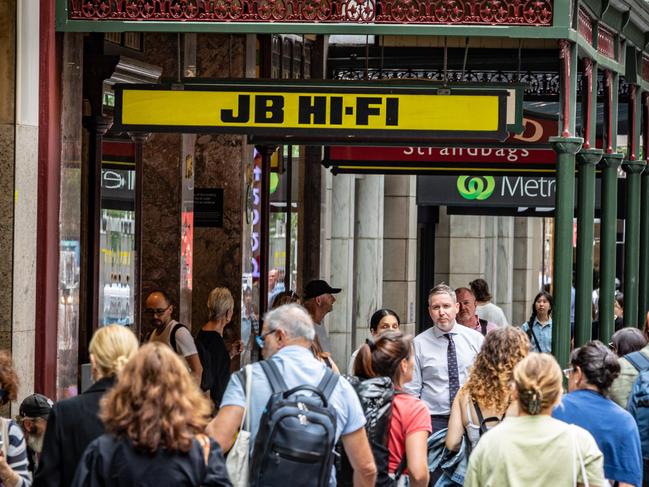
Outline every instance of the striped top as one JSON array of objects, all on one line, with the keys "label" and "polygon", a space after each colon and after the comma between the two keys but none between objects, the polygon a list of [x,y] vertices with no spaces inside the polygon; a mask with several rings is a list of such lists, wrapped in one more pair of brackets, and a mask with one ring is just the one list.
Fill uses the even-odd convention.
[{"label": "striped top", "polygon": [[[31,475],[28,469],[28,463],[25,438],[22,429],[12,420],[8,420],[2,417],[2,421],[9,421],[9,425],[8,429],[9,435],[9,442],[7,446],[7,462],[9,466],[14,472],[20,476],[20,480],[15,487],[31,487]],[[4,486],[4,483],[0,482],[0,486]],[[3,437],[1,441],[7,441]]]}]

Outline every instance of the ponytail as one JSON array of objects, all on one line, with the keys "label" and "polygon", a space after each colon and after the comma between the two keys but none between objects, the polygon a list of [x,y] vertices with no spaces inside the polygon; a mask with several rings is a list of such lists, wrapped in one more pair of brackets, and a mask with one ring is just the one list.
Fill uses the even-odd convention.
[{"label": "ponytail", "polygon": [[353,371],[356,376],[365,379],[375,377],[389,377],[394,383],[398,382],[400,372],[399,367],[403,359],[409,359],[412,352],[412,336],[409,335],[405,336],[400,332],[387,332],[382,334],[374,340],[369,340],[360,348],[354,363]]},{"label": "ponytail", "polygon": [[531,353],[514,368],[514,379],[519,398],[519,406],[530,415],[536,415],[549,410],[558,402],[562,392],[562,374],[559,366],[555,358],[549,354],[537,353]]},{"label": "ponytail", "polygon": [[377,377],[372,367],[372,350],[369,343],[374,343],[368,340],[366,343],[361,346],[355,359],[353,366],[353,375],[363,379],[367,379]]}]

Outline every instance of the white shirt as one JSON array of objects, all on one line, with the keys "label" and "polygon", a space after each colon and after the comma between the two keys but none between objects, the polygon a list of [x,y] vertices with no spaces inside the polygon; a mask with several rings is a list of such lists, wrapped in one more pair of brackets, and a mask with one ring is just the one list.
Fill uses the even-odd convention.
[{"label": "white shirt", "polygon": [[422,399],[427,406],[431,415],[450,415],[449,381],[447,355],[449,341],[444,335],[448,333],[452,333],[456,351],[460,386],[466,381],[469,369],[482,345],[484,338],[481,333],[454,322],[453,328],[447,333],[434,326],[416,336],[413,342],[415,354],[415,361],[412,381],[404,386],[405,391]]},{"label": "white shirt", "polygon": [[476,308],[476,312],[479,318],[495,323],[499,327],[504,327],[509,326],[508,321],[502,309],[498,306],[490,302],[484,305],[478,305]]}]

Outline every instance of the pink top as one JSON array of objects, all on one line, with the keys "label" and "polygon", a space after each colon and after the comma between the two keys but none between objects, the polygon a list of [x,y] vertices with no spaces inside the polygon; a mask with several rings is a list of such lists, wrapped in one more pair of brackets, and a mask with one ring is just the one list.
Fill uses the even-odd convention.
[{"label": "pink top", "polygon": [[389,462],[389,472],[392,473],[396,470],[405,453],[405,445],[407,436],[418,431],[426,431],[430,434],[432,431],[430,414],[424,402],[417,398],[408,394],[403,393],[395,395],[392,406],[392,414],[388,438]]}]

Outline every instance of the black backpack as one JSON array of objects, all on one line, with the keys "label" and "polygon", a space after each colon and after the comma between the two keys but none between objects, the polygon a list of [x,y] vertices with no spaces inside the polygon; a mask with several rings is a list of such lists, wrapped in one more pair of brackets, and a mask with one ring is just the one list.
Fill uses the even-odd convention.
[{"label": "black backpack", "polygon": [[[402,458],[395,473],[395,479],[391,478],[388,473],[389,465],[388,435],[392,416],[392,403],[395,396],[400,392],[395,391],[392,381],[387,377],[377,377],[361,380],[357,377],[345,376],[357,393],[366,419],[365,427],[377,469],[377,478],[375,486],[380,487],[387,487],[396,486],[401,475],[406,466],[406,457]],[[337,464],[337,487],[353,487],[353,471],[341,444],[337,448],[340,460]]]},{"label": "black backpack", "polygon": [[250,487],[284,487],[288,484],[298,486],[328,487],[335,454],[334,450],[336,431],[336,415],[333,407],[328,400],[338,381],[338,376],[326,367],[324,377],[318,386],[301,385],[289,390],[274,360],[270,359],[260,363],[272,389],[272,394],[263,412],[253,450],[250,477]]}]

